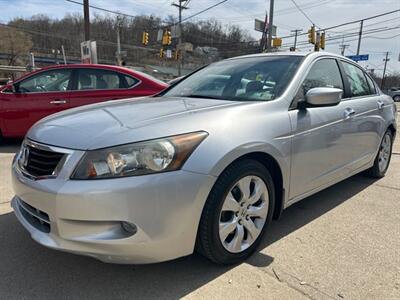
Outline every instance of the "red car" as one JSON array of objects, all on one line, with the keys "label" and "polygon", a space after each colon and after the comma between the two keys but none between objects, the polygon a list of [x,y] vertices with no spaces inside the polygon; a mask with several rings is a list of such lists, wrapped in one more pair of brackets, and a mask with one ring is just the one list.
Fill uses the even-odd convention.
[{"label": "red car", "polygon": [[143,73],[122,67],[102,65],[75,64],[77,65],[60,65],[48,67],[28,74],[11,83],[0,88],[0,137],[23,137],[31,126],[40,119],[56,112],[75,107],[99,102],[118,99],[153,95],[166,88],[167,84]]}]

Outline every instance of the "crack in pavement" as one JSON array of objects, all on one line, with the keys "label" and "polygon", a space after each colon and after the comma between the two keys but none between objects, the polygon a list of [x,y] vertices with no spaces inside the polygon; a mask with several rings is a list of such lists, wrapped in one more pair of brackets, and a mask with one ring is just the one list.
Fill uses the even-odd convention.
[{"label": "crack in pavement", "polygon": [[389,185],[376,184],[376,186],[384,188],[392,189],[398,191],[400,191],[400,188],[396,187],[388,186]]},{"label": "crack in pavement", "polygon": [[[287,280],[284,280],[273,267],[271,267],[272,271],[273,274],[262,268],[257,268],[259,269],[266,274],[278,281],[285,284],[289,287],[300,293],[304,296],[308,298],[313,300],[318,299],[320,299],[320,296],[315,298],[302,289],[291,283]],[[331,299],[337,299],[337,298],[328,294],[314,286],[310,284],[304,282],[298,278],[294,275],[291,274],[284,271],[280,272],[292,278],[296,281],[301,285],[303,286],[307,286],[317,292]]]}]

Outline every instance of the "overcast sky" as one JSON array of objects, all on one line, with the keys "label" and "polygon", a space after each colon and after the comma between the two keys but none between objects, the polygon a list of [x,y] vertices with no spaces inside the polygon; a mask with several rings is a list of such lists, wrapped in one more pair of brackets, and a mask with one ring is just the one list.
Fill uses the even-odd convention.
[{"label": "overcast sky", "polygon": [[[317,27],[324,28],[351,21],[360,19],[395,10],[400,8],[400,0],[294,0]],[[362,39],[360,54],[370,54],[370,61],[359,63],[365,67],[376,69],[376,73],[382,73],[384,53],[390,51],[388,67],[388,72],[400,71],[400,12],[389,15],[364,22],[365,38]],[[264,19],[266,10],[269,6],[269,0],[229,0],[215,8],[204,13],[193,19],[198,20],[209,18],[214,18],[225,24],[237,25],[247,30],[255,39],[259,39],[261,34],[254,31],[254,18]],[[42,13],[54,18],[61,18],[67,13],[82,13],[82,6],[62,0],[0,0],[1,13],[0,20],[6,22],[16,17],[29,17],[33,15]],[[97,6],[134,15],[149,14],[165,17],[170,14],[177,15],[177,9],[171,6],[172,0],[90,0],[91,5]],[[274,23],[278,28],[278,36],[285,36],[290,35],[292,29],[301,29],[306,32],[312,23],[296,8],[292,0],[275,0],[275,10]],[[220,1],[221,0],[190,0],[189,9],[185,11],[183,17],[186,17]],[[344,34],[358,31],[359,24],[354,24],[327,31],[328,37],[339,37]],[[346,55],[356,54],[357,46],[357,36],[345,38],[345,44],[351,45],[346,50]],[[340,53],[339,46],[341,38],[332,41],[328,41],[326,51]],[[294,39],[288,38],[283,40],[284,45],[291,45]],[[306,41],[307,36],[299,36],[298,43]],[[312,48],[307,45],[301,47],[303,51],[308,51]],[[373,29],[384,30],[380,32],[366,32]],[[95,13],[104,14],[100,10]],[[94,14],[94,8],[90,11]]]}]

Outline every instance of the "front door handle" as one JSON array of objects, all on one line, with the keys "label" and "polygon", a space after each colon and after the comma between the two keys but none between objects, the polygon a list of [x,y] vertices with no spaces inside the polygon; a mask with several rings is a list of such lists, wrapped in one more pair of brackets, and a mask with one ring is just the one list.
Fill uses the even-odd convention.
[{"label": "front door handle", "polygon": [[59,105],[68,103],[67,102],[67,100],[59,99],[55,100],[50,101],[50,104]]},{"label": "front door handle", "polygon": [[384,102],[381,100],[379,100],[377,101],[378,109],[383,109],[384,105]]},{"label": "front door handle", "polygon": [[355,110],[351,108],[346,108],[344,114],[344,118],[347,119],[348,119],[354,115],[355,115]]}]

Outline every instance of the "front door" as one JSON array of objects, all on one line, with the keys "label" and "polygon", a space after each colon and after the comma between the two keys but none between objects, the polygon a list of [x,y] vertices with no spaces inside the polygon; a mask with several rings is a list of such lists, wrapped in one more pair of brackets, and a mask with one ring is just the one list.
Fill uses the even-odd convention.
[{"label": "front door", "polygon": [[[289,111],[293,134],[292,143],[292,155],[291,168],[290,199],[300,198],[304,195],[313,191],[324,185],[328,184],[343,175],[344,167],[353,159],[353,153],[351,148],[348,144],[351,137],[347,134],[346,129],[349,124],[351,115],[348,115],[346,102],[342,101],[337,106],[308,108],[304,109],[296,109]],[[335,59],[327,58],[323,58],[314,62],[309,71],[300,88],[296,99],[304,99],[306,93],[309,89],[317,87],[334,87],[344,90],[344,86],[339,67]]]},{"label": "front door", "polygon": [[71,74],[71,70],[67,69],[56,69],[41,72],[34,75],[14,84],[16,90],[14,93],[9,92],[2,95],[4,112],[3,114],[5,131],[4,135],[18,137],[24,136],[31,126],[42,118],[62,110],[69,108],[69,86]]}]

